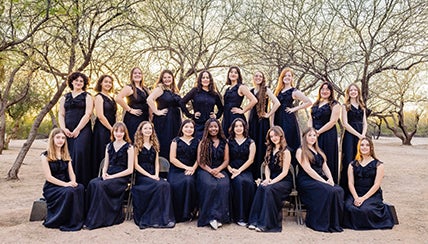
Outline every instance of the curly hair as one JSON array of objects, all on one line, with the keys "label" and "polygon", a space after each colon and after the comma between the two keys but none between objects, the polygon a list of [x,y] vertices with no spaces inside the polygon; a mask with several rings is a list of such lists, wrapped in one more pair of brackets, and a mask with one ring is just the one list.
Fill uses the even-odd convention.
[{"label": "curly hair", "polygon": [[263,164],[265,167],[270,161],[272,153],[276,146],[272,141],[270,137],[270,133],[273,132],[276,136],[280,136],[279,149],[277,153],[278,156],[279,154],[279,162],[274,162],[277,163],[281,168],[283,165],[283,152],[288,149],[287,148],[287,144],[285,136],[283,131],[281,127],[279,126],[272,126],[268,131],[266,137],[266,145],[267,147],[265,157]]},{"label": "curly hair", "polygon": [[67,83],[71,90],[72,89],[73,91],[74,87],[72,83],[75,80],[80,77],[83,79],[84,83],[83,87],[82,88],[83,91],[86,91],[86,89],[89,84],[89,78],[84,74],[80,72],[74,72],[70,74],[67,79]]},{"label": "curly hair", "polygon": [[266,106],[267,98],[266,94],[267,90],[266,82],[264,73],[260,71],[258,71],[254,74],[259,73],[262,75],[262,81],[259,86],[253,79],[253,82],[255,87],[259,87],[259,90],[257,94],[256,95],[257,100],[256,109],[259,119],[262,119],[264,114],[266,113]]},{"label": "curly hair", "polygon": [[202,138],[200,142],[200,160],[199,164],[211,166],[212,162],[212,156],[211,158],[213,142],[208,130],[209,130],[209,127],[212,122],[216,123],[218,127],[218,132],[217,137],[221,140],[226,140],[226,138],[224,134],[222,129],[221,124],[217,119],[213,118],[210,118],[206,121]]},{"label": "curly hair", "polygon": [[[303,132],[302,137],[302,145],[301,143],[302,156],[303,158],[307,158],[308,160],[311,164],[314,163],[314,156],[312,152],[309,148],[309,146],[307,142],[307,136],[308,136],[310,132],[314,132],[316,135],[316,131],[315,128],[311,127],[309,127]],[[313,145],[316,152],[322,156],[324,161],[326,161],[326,157],[324,153],[318,144],[318,141],[316,141],[314,145]]]},{"label": "curly hair", "polygon": [[144,121],[140,123],[136,131],[134,139],[134,147],[140,152],[144,146],[144,136],[142,130],[143,126],[147,124],[149,124],[150,125],[152,129],[152,133],[149,139],[150,144],[152,145],[156,152],[159,152],[160,150],[160,146],[156,133],[154,129],[154,125],[150,122],[148,121]]}]

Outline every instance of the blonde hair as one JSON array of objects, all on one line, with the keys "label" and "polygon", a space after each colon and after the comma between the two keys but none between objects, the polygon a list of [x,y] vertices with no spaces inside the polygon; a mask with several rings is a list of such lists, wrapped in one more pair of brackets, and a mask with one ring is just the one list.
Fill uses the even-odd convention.
[{"label": "blonde hair", "polygon": [[358,93],[357,101],[359,105],[362,109],[365,109],[365,105],[363,100],[362,97],[361,90],[357,84],[353,83],[346,88],[345,93],[344,103],[347,111],[349,111],[351,107],[351,99],[349,95],[349,91],[351,87],[355,87],[357,89]]},{"label": "blonde hair", "polygon": [[[64,134],[65,137],[65,135],[64,131],[60,128],[54,128],[50,133],[48,140],[47,153],[47,160],[49,161],[53,161],[58,160],[55,150],[55,144],[54,137],[58,134]],[[71,159],[68,148],[67,139],[65,139],[65,141],[62,147],[61,148],[61,159],[65,161],[70,161]]]},{"label": "blonde hair", "polygon": [[370,149],[370,156],[375,159],[378,160],[375,155],[374,149],[374,145],[372,140],[366,136],[358,141],[357,148],[357,152],[355,158],[355,159],[357,162],[357,163],[361,162],[363,158],[360,150],[362,141],[367,141],[369,143]]},{"label": "blonde hair", "polygon": [[154,126],[151,122],[147,121],[144,121],[140,123],[136,131],[134,141],[134,145],[135,147],[138,151],[139,152],[141,151],[144,145],[144,136],[142,132],[142,129],[144,125],[149,124],[152,128],[152,134],[149,139],[149,141],[152,145],[156,152],[159,152],[160,150],[160,145],[155,131]]},{"label": "blonde hair", "polygon": [[[302,151],[302,159],[304,158],[308,159],[308,160],[311,164],[314,163],[314,156],[312,152],[309,148],[306,137],[311,132],[317,133],[316,132],[316,131],[313,127],[309,127],[303,132],[302,137],[301,149]],[[326,157],[324,153],[321,149],[318,144],[318,140],[316,140],[316,141],[314,144],[314,148],[317,153],[321,155],[325,163],[326,160]]]}]

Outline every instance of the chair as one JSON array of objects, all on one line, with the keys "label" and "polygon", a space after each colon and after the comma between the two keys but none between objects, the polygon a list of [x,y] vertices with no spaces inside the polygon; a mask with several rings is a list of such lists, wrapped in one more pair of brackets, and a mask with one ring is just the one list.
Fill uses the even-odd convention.
[{"label": "chair", "polygon": [[132,197],[131,191],[132,187],[135,183],[136,174],[135,169],[134,171],[131,175],[131,178],[126,190],[124,191],[127,193],[127,197],[126,195],[125,198],[123,205],[123,209],[125,214],[125,220],[131,220],[133,216],[133,212]]},{"label": "chair", "polygon": [[165,158],[163,157],[159,157],[160,168],[159,171],[159,177],[167,179],[165,178],[167,178],[170,166],[170,165],[169,161]]}]

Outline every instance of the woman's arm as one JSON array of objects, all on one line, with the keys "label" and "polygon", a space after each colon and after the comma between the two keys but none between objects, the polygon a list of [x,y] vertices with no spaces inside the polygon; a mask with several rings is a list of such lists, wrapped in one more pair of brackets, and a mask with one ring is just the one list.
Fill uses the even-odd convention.
[{"label": "woman's arm", "polygon": [[147,177],[157,180],[159,180],[159,176],[157,179],[156,176],[151,174],[145,170],[139,165],[138,160],[138,154],[139,154],[138,150],[134,150],[134,166],[135,170],[139,172],[141,174]]},{"label": "woman's arm", "polygon": [[327,178],[327,182],[331,185],[334,186],[334,183],[332,175],[330,170],[326,162],[324,160],[322,167],[323,171]]},{"label": "woman's arm", "polygon": [[291,108],[287,108],[286,111],[289,113],[293,113],[301,109],[305,109],[311,106],[312,104],[311,100],[299,90],[295,89],[292,94],[293,99],[301,101],[301,102],[302,103],[297,106]]},{"label": "woman's arm", "polygon": [[103,96],[99,94],[95,96],[95,112],[97,117],[103,126],[107,128],[110,132],[112,130],[112,126],[107,119],[104,114],[104,108],[103,103],[104,105],[104,99],[101,97]]},{"label": "woman's arm", "polygon": [[290,151],[287,150],[283,152],[283,159],[282,172],[276,177],[269,182],[269,184],[274,184],[280,181],[285,177],[286,177],[289,171],[291,159],[291,155]]},{"label": "woman's arm", "polygon": [[347,116],[348,112],[346,108],[346,105],[342,105],[342,109],[341,118],[342,124],[343,126],[347,131],[360,139],[363,138],[363,135],[356,131],[348,122],[348,118]]},{"label": "woman's arm", "polygon": [[72,137],[77,138],[80,133],[80,132],[84,126],[88,123],[91,117],[93,111],[93,107],[94,103],[92,97],[88,92],[86,95],[86,106],[85,113],[81,119],[80,119],[79,123],[72,133]]},{"label": "woman's arm", "polygon": [[67,137],[72,137],[72,134],[68,128],[66,127],[65,122],[65,109],[64,105],[65,101],[65,97],[63,96],[60,100],[60,104],[58,118],[59,125],[60,127],[64,132]]},{"label": "woman's arm", "polygon": [[353,167],[351,163],[350,165],[349,163],[347,172],[348,176],[348,187],[351,194],[354,199],[354,201],[359,198],[359,197],[356,191],[354,184],[354,178]]},{"label": "woman's arm", "polygon": [[365,137],[366,137],[367,129],[368,125],[367,120],[366,109],[362,109],[364,110],[363,115],[363,125],[362,136]]},{"label": "woman's arm", "polygon": [[[190,112],[187,108],[187,103],[193,99],[195,95],[196,91],[197,88],[193,88],[180,100],[179,104],[182,111],[188,118],[194,119],[194,114],[190,113]],[[194,113],[197,111],[193,111]]]},{"label": "woman's arm", "polygon": [[[218,178],[223,178],[225,176],[220,172],[228,166],[229,162],[229,147],[227,143],[225,145],[224,155],[224,159],[221,165],[213,169],[213,170],[218,172],[218,174],[214,175]],[[220,173],[223,177],[218,177]]]},{"label": "woman's arm", "polygon": [[124,170],[119,172],[112,175],[108,175],[108,179],[120,178],[121,177],[127,176],[133,173],[134,167],[133,169],[134,161],[134,150],[133,146],[130,145],[127,151],[128,157],[127,168]]},{"label": "woman's arm", "polygon": [[107,178],[108,176],[107,172],[108,170],[109,163],[109,159],[108,148],[109,144],[107,144],[105,151],[104,163],[103,165],[102,172],[102,176],[103,180],[109,179]]},{"label": "woman's arm", "polygon": [[300,165],[305,171],[309,176],[315,180],[328,184],[330,184],[330,183],[323,179],[318,173],[314,171],[310,165],[310,163],[306,157],[303,157],[301,148],[298,148],[296,152],[296,157]]},{"label": "woman's arm", "polygon": [[239,167],[238,169],[232,169],[230,165],[226,166],[229,168],[229,166],[231,170],[229,170],[232,174],[231,179],[233,179],[237,176],[242,172],[244,171],[253,164],[254,158],[256,151],[256,147],[254,141],[252,141],[249,147],[249,156],[246,162]]},{"label": "woman's arm", "polygon": [[267,118],[273,117],[276,111],[280,106],[280,103],[278,99],[273,93],[271,90],[272,89],[267,88],[266,90],[266,94],[267,94],[269,98],[272,103],[272,107],[270,111],[267,113],[266,113],[264,117]]},{"label": "woman's arm", "polygon": [[217,92],[216,97],[216,101],[215,103],[217,108],[217,112],[215,117],[218,119],[222,116],[224,110],[224,106],[222,100],[221,101],[221,97]]},{"label": "woman's arm", "polygon": [[156,87],[148,97],[147,99],[147,103],[154,114],[158,116],[163,116],[167,114],[168,110],[167,108],[161,109],[163,110],[158,110],[155,102],[163,93],[163,92],[162,88],[158,86],[159,87]]},{"label": "woman's arm", "polygon": [[172,140],[170,147],[170,163],[171,163],[177,167],[186,170],[192,170],[193,168],[188,166],[184,164],[180,161],[177,159],[176,154],[177,146],[177,142],[173,141]]},{"label": "woman's arm", "polygon": [[257,99],[250,91],[247,86],[242,84],[242,85],[239,86],[238,90],[238,94],[242,96],[245,96],[249,101],[249,102],[243,109],[239,108],[233,108],[231,109],[232,113],[243,114],[252,109],[252,107],[256,105],[257,103]]},{"label": "woman's arm", "polygon": [[262,167],[264,167],[265,181],[264,179],[261,183],[261,185],[266,186],[271,182],[270,174],[270,170],[268,166],[268,164],[266,164]]},{"label": "woman's arm", "polygon": [[377,192],[381,185],[382,180],[384,176],[384,166],[383,164],[379,164],[377,167],[375,180],[373,186],[360,198],[362,201],[361,200],[361,204],[370,197]]},{"label": "woman's arm", "polygon": [[[64,187],[70,186],[74,186],[70,183],[73,181],[67,182],[65,182],[56,178],[52,176],[49,165],[49,163],[46,156],[42,155],[41,158],[43,172],[47,181],[53,184]],[[68,170],[70,178],[71,180],[72,176],[71,174],[70,176],[70,168],[72,172],[72,169],[71,164],[69,164]],[[73,174],[74,176],[74,173]]]},{"label": "woman's arm", "polygon": [[[332,109],[332,111],[329,122],[328,122],[318,130],[317,129],[317,134],[319,135],[329,130],[335,126],[340,116],[340,106],[339,104],[335,104]],[[327,104],[326,106],[328,106]]]}]

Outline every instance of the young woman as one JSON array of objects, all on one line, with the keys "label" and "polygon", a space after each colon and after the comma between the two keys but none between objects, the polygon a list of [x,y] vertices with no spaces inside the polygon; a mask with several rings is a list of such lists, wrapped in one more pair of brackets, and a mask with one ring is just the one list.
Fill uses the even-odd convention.
[{"label": "young woman", "polygon": [[384,166],[382,162],[377,159],[375,155],[373,142],[368,138],[363,138],[359,140],[357,148],[357,154],[355,159],[348,167],[349,188],[351,195],[345,200],[345,208],[343,226],[346,228],[350,228],[358,230],[379,229],[389,229],[393,228],[394,222],[392,215],[388,207],[383,202],[382,190],[380,186],[384,175]]},{"label": "young woman", "polygon": [[135,160],[135,168],[137,172],[135,185],[132,187],[131,191],[133,198],[134,222],[138,225],[141,230],[149,227],[160,228],[171,228],[175,226],[175,221],[173,209],[172,209],[170,185],[166,180],[159,177],[159,143],[153,125],[147,121],[143,121],[137,129],[135,137]]},{"label": "young woman", "polygon": [[248,137],[248,128],[244,120],[238,118],[233,121],[229,130],[230,137],[228,142],[229,148],[229,156],[230,162],[227,167],[230,178],[232,210],[231,209],[233,221],[241,226],[247,226],[250,211],[256,189],[256,185],[252,174],[251,167],[253,163],[256,147],[254,141]]},{"label": "young woman", "polygon": [[[300,137],[301,139],[299,125],[296,116],[296,114],[299,110],[308,108],[312,103],[309,98],[300,91],[293,86],[294,77],[294,73],[292,69],[288,68],[284,68],[281,73],[278,79],[277,86],[275,90],[275,94],[280,102],[280,108],[276,112],[274,116],[274,124],[280,126],[283,130],[287,139],[287,144],[292,154],[292,162],[293,166],[297,165],[297,161],[295,155],[296,150],[300,147],[301,144]],[[296,100],[301,103],[295,107],[294,104]]]},{"label": "young woman", "polygon": [[[275,111],[279,108],[280,104],[279,100],[275,96],[272,92],[266,85],[265,77],[263,73],[257,70],[253,77],[253,81],[254,87],[251,92],[257,99],[257,104],[251,109],[249,117],[249,135],[255,142],[256,148],[257,148],[253,165],[252,166],[253,177],[256,179],[261,178],[260,173],[260,168],[262,163],[263,163],[266,150],[266,146],[265,142],[267,132],[271,126],[271,122],[273,122],[270,118],[274,115]],[[269,99],[272,103],[272,106],[269,112],[268,111]]]},{"label": "young woman", "polygon": [[173,72],[169,70],[163,70],[160,75],[155,88],[147,99],[148,104],[153,112],[153,123],[155,126],[155,130],[158,136],[160,145],[160,150],[159,155],[167,159],[169,158],[169,152],[172,139],[176,137],[178,133],[181,122],[181,113],[179,105],[181,98],[178,93],[179,91],[175,84]]},{"label": "young woman", "polygon": [[[221,97],[217,90],[212,77],[211,73],[208,71],[203,71],[199,73],[197,80],[196,87],[192,88],[180,101],[180,106],[183,112],[189,118],[193,119],[195,122],[195,138],[199,140],[201,139],[203,134],[205,123],[208,118],[215,118],[219,119],[223,113],[223,104],[221,100]],[[193,110],[193,114],[190,113],[186,106],[189,101],[191,101]],[[214,107],[218,108],[217,109],[217,113],[214,113]]]},{"label": "young woman", "polygon": [[93,140],[93,148],[92,152],[94,159],[94,167],[92,171],[92,179],[98,176],[100,164],[105,155],[105,150],[106,146],[110,141],[111,134],[113,125],[116,121],[117,105],[111,95],[113,91],[113,78],[108,75],[102,75],[98,80],[94,90],[98,92],[95,98],[95,108],[96,118],[94,127]]},{"label": "young woman", "polygon": [[126,125],[131,139],[133,142],[136,130],[139,124],[143,121],[148,121],[150,113],[149,108],[147,102],[147,98],[149,95],[149,90],[144,86],[144,82],[141,68],[135,67],[131,70],[130,77],[130,84],[123,87],[119,94],[115,97],[115,101],[126,111],[123,121]]},{"label": "young woman", "polygon": [[339,172],[338,149],[338,137],[336,125],[340,115],[340,105],[334,98],[334,91],[331,83],[325,81],[320,87],[318,93],[318,97],[311,109],[311,116],[308,121],[308,127],[314,127],[318,136],[318,142],[319,146],[325,155],[327,163],[333,178],[334,183],[338,183]]},{"label": "young woman", "polygon": [[302,203],[307,207],[307,213],[305,222],[308,227],[317,231],[330,232],[339,232],[343,231],[341,224],[343,213],[343,201],[344,193],[342,188],[334,183],[332,175],[326,161],[327,160],[325,155],[318,145],[317,140],[317,131],[313,128],[309,128],[302,134],[302,146],[296,152],[296,156],[300,166],[304,170],[300,170],[297,179],[297,187]]},{"label": "young woman", "polygon": [[46,200],[47,206],[47,215],[43,225],[48,228],[58,228],[63,231],[75,231],[79,230],[83,227],[84,205],[84,186],[76,182],[76,178],[73,169],[70,156],[67,145],[67,141],[65,133],[59,128],[54,128],[49,135],[47,151],[43,152],[41,156],[42,167],[46,180],[43,189],[43,195]]},{"label": "young woman", "polygon": [[85,91],[89,83],[89,79],[85,74],[78,72],[74,72],[68,76],[68,86],[73,90],[60,99],[59,120],[60,127],[64,132],[67,137],[67,142],[72,162],[73,168],[75,172],[77,182],[87,186],[92,177],[94,175],[93,171],[95,162],[91,162],[92,158],[91,153],[91,149],[92,133],[90,120],[93,109],[93,100],[90,94]]},{"label": "young woman", "polygon": [[[250,91],[247,86],[242,84],[243,82],[240,70],[237,66],[231,66],[228,72],[227,78],[226,85],[229,85],[224,95],[224,113],[222,123],[223,130],[226,137],[229,137],[228,130],[230,126],[234,119],[240,118],[246,121],[244,113],[251,110],[253,106],[257,103],[257,99],[255,97]],[[244,96],[250,101],[243,109],[241,106]]]},{"label": "young woman", "polygon": [[202,139],[198,146],[197,157],[198,164],[200,168],[197,173],[197,188],[199,199],[199,211],[198,226],[200,227],[209,225],[215,230],[223,224],[230,221],[229,206],[229,178],[227,175],[225,170],[229,162],[229,148],[225,137],[221,128],[220,122],[217,119],[209,118],[206,123]]},{"label": "young woman", "polygon": [[88,210],[86,216],[85,224],[88,229],[93,229],[122,223],[124,219],[122,206],[125,194],[125,191],[128,186],[130,176],[133,172],[134,150],[131,143],[126,126],[123,122],[118,122],[113,125],[111,135],[111,143],[108,144],[105,150],[105,160],[101,176],[90,181],[87,190],[87,206]]},{"label": "young woman", "polygon": [[359,139],[364,138],[367,131],[367,126],[366,111],[365,107],[359,87],[355,84],[351,84],[345,91],[345,101],[342,107],[342,115],[341,120],[345,130],[342,140],[342,162],[341,160],[342,168],[340,182],[341,187],[345,190],[346,195],[349,193],[347,171],[350,162],[354,160],[357,153],[357,146]]},{"label": "young woman", "polygon": [[281,127],[277,126],[273,126],[268,132],[266,137],[267,147],[265,161],[263,165],[265,169],[265,174],[266,178],[261,183],[257,189],[255,197],[251,209],[248,229],[249,228],[261,232],[282,232],[282,201],[287,198],[291,191],[293,186],[292,176],[289,172],[291,157],[290,151],[287,148],[287,144]]},{"label": "young woman", "polygon": [[172,198],[173,206],[176,222],[182,222],[191,220],[196,217],[195,212],[197,206],[196,177],[195,172],[197,168],[197,154],[198,140],[193,136],[195,131],[195,123],[191,120],[188,119],[183,121],[180,128],[178,137],[174,138],[171,144],[170,155],[170,161],[171,163],[168,175],[168,181],[170,184],[172,192]]}]

